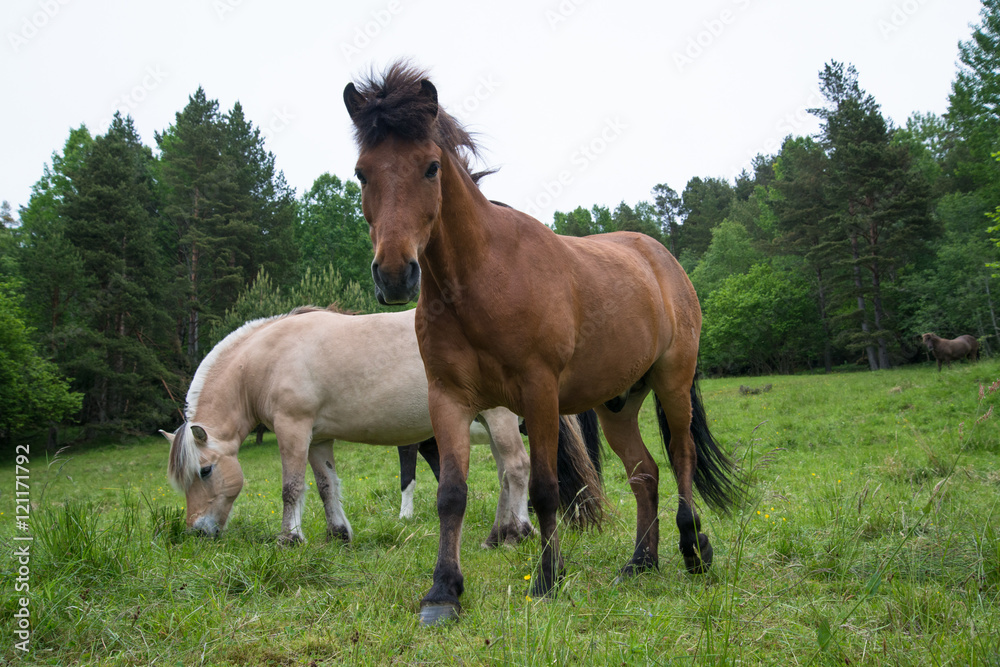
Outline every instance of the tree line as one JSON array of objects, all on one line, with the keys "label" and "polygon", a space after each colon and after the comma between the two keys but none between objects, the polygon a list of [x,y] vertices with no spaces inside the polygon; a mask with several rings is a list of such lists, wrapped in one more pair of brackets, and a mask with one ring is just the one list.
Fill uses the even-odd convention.
[{"label": "tree line", "polygon": [[1000,349],[1000,321],[997,302],[1000,235],[1000,108],[1000,1],[986,0],[971,39],[959,44],[960,65],[944,116],[915,113],[899,128],[883,115],[875,98],[861,87],[855,67],[831,60],[818,75],[824,105],[808,110],[821,121],[817,136],[787,136],[777,155],[760,155],[732,183],[720,178],[692,178],[680,194],[666,184],[655,185],[651,201],[612,210],[599,206],[554,214],[554,228],[561,233],[577,235],[616,230],[640,231],[659,238],[685,267],[701,299],[704,316],[700,365],[707,372],[734,374],[778,373],[859,365],[875,370],[926,359],[918,335],[930,331],[951,339],[965,333],[977,336],[986,355]]},{"label": "tree line", "polygon": [[68,421],[94,430],[147,432],[177,423],[190,378],[210,348],[245,320],[286,312],[298,304],[342,302],[345,309],[372,310],[375,302],[355,281],[366,280],[371,251],[360,207],[360,188],[324,173],[300,199],[286,183],[256,126],[246,118],[238,102],[227,113],[199,87],[170,127],[155,135],[157,152],[143,144],[130,117],[116,115],[105,134],[93,137],[85,126],[72,130],[61,152],[54,153],[17,220],[4,203],[0,254],[0,439],[16,431],[44,429],[53,422]]},{"label": "tree line", "polygon": [[[117,115],[104,135],[94,137],[85,126],[72,130],[63,148],[55,153],[17,215],[4,203],[0,228],[0,441],[16,433],[40,433],[58,423],[114,432],[147,432],[176,425],[191,376],[209,349],[246,320],[283,313],[305,303],[363,312],[377,311],[370,285],[371,246],[356,184],[325,173],[297,198],[238,102],[226,112],[199,87],[169,127],[155,135],[156,150],[142,143],[130,117]],[[818,75],[825,104],[810,111],[822,121],[817,136],[788,136],[777,155],[761,155],[735,180],[693,177],[679,193],[664,183],[651,188],[651,201],[557,212],[550,224],[560,234],[581,235],[619,230],[641,231],[660,240],[686,268],[704,306],[701,367],[709,373],[780,373],[860,364],[873,370],[924,359],[915,336],[928,330],[949,337],[972,332],[989,354],[1000,345],[996,303],[1000,209],[1000,126],[996,99],[1000,99],[1000,0],[984,0],[980,24],[959,48],[960,63],[946,115],[913,114],[901,128],[891,124],[850,65],[830,61]]]}]

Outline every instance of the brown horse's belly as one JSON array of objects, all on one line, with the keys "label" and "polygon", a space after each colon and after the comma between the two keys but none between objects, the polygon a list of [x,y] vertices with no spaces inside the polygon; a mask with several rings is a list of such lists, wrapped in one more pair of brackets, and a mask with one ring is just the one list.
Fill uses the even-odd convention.
[{"label": "brown horse's belly", "polygon": [[657,358],[657,351],[650,345],[632,345],[630,341],[618,346],[613,350],[601,355],[576,355],[560,376],[559,381],[560,411],[566,414],[580,413],[594,407],[626,392],[646,374]]}]

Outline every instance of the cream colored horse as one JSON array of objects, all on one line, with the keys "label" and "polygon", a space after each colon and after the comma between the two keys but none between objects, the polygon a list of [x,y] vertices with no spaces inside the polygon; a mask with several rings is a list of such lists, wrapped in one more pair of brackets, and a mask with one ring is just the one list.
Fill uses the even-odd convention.
[{"label": "cream colored horse", "polygon": [[[300,308],[287,315],[250,322],[225,338],[209,353],[198,368],[187,395],[186,420],[174,434],[163,433],[171,443],[168,474],[172,484],[186,495],[188,528],[214,536],[224,528],[245,480],[237,456],[242,442],[259,422],[276,433],[282,464],[283,519],[280,540],[294,543],[305,539],[301,526],[307,461],[311,465],[326,515],[327,535],[350,541],[353,530],[344,512],[332,445],[335,440],[396,447],[427,439],[433,435],[428,408],[427,383],[414,332],[414,311],[353,316],[314,308]],[[486,545],[518,541],[534,532],[527,509],[529,460],[518,429],[518,417],[505,408],[482,411],[472,429],[473,440],[491,444],[501,487],[495,520]],[[579,436],[565,443],[580,471],[593,470]],[[595,478],[583,480],[583,494],[600,493]]]}]

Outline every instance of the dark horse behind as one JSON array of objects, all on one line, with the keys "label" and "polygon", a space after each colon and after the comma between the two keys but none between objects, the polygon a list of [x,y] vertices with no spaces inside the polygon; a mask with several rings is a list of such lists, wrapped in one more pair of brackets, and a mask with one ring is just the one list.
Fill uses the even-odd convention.
[{"label": "dark horse behind", "polygon": [[926,333],[922,335],[922,340],[927,349],[933,353],[937,361],[937,366],[939,373],[944,362],[950,367],[952,361],[967,358],[971,361],[976,361],[979,346],[978,341],[972,335],[962,335],[954,339],[944,339],[933,333]]}]

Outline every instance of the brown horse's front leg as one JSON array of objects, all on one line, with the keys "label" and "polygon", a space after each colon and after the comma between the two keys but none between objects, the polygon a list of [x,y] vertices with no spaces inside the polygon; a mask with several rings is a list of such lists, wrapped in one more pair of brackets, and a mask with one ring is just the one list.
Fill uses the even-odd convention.
[{"label": "brown horse's front leg", "polygon": [[554,592],[556,584],[563,576],[564,568],[559,546],[557,526],[557,516],[559,505],[559,494],[557,470],[557,456],[559,419],[557,394],[554,389],[550,392],[528,398],[524,416],[529,438],[531,473],[529,483],[529,496],[538,520],[542,547],[541,560],[536,576],[532,577],[531,594],[535,596],[544,596]]},{"label": "brown horse's front leg", "polygon": [[465,587],[460,565],[460,541],[467,501],[467,481],[470,451],[469,429],[473,415],[443,392],[432,382],[429,387],[429,404],[431,417],[440,456],[440,472],[437,501],[440,528],[438,557],[433,576],[433,585],[421,601],[420,619],[423,625],[435,625],[457,618],[461,610],[459,598]]}]

